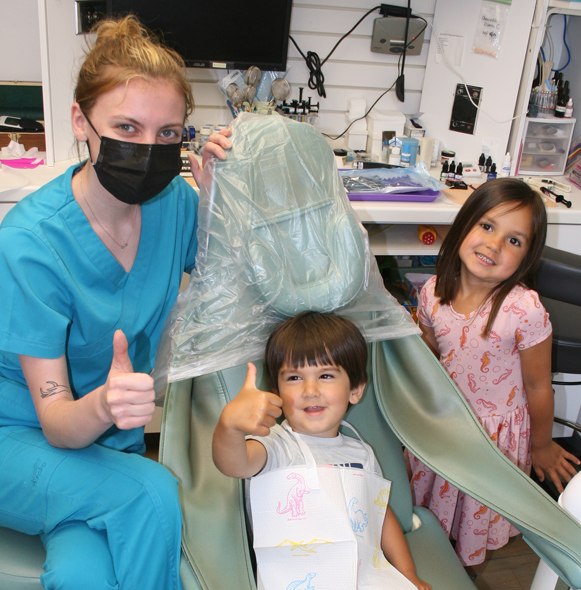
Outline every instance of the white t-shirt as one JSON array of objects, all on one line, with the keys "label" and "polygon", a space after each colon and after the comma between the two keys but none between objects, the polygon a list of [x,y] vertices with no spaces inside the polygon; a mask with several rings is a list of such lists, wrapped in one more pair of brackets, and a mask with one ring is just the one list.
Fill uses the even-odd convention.
[{"label": "white t-shirt", "polygon": [[[343,466],[362,469],[366,462],[369,461],[369,469],[380,476],[383,476],[371,447],[363,441],[338,433],[337,437],[329,438],[298,434],[312,452],[317,465],[330,465]],[[267,462],[259,474],[263,474],[276,469],[305,465],[305,461],[294,435],[281,425],[276,424],[272,429],[267,437],[247,436],[247,439],[255,440],[263,444],[267,453]]]}]

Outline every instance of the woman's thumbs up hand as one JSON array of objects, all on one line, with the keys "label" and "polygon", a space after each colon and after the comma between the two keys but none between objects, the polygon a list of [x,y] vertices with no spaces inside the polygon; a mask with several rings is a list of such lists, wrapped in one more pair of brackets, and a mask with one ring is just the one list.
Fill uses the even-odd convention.
[{"label": "woman's thumbs up hand", "polygon": [[155,408],[155,395],[153,387],[153,378],[147,374],[134,372],[128,353],[128,345],[127,338],[121,330],[116,330],[113,339],[113,358],[107,380],[101,391],[101,403],[110,420],[120,429],[124,430],[140,427],[150,422]]}]

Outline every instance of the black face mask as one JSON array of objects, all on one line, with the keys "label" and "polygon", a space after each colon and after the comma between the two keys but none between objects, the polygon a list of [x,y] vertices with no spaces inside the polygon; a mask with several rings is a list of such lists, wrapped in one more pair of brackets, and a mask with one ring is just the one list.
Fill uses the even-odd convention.
[{"label": "black face mask", "polygon": [[167,144],[146,144],[120,141],[112,138],[100,136],[89,119],[85,116],[89,123],[101,141],[99,154],[93,167],[102,186],[117,199],[128,204],[141,204],[156,196],[167,187],[170,183],[181,171],[181,143]]}]

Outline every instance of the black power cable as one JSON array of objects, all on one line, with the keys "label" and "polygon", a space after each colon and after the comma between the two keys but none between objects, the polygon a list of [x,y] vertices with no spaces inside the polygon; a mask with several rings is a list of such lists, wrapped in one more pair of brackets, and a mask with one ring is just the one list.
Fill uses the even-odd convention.
[{"label": "black power cable", "polygon": [[383,96],[393,89],[396,84],[397,80],[394,83],[380,95],[366,112],[363,116],[353,120],[345,130],[340,134],[334,137],[332,137],[326,133],[322,133],[322,135],[332,140],[340,139],[350,128],[355,122],[362,119],[366,117]]},{"label": "black power cable", "polygon": [[320,97],[326,98],[326,94],[324,86],[324,76],[321,69],[343,40],[354,31],[365,18],[374,11],[381,10],[382,6],[376,6],[365,13],[353,27],[339,39],[327,57],[321,62],[320,58],[317,53],[308,51],[306,56],[291,35],[288,36],[305,61],[310,72],[308,86],[312,90],[316,89]]},{"label": "black power cable", "polygon": [[[379,96],[365,113],[363,116],[353,120],[349,125],[342,133],[338,135],[333,137],[325,133],[321,134],[332,140],[340,139],[350,128],[355,122],[364,118],[368,115],[378,102],[384,96],[396,86],[400,76],[398,75],[398,78],[396,80],[390,87],[383,92]],[[413,18],[418,18],[424,22],[424,27],[419,31],[417,35],[413,38],[404,46],[404,50],[415,41],[415,39],[423,33],[427,27],[427,21],[423,17],[415,16]],[[399,75],[400,70],[400,63],[402,59],[403,52],[401,52],[398,61],[398,72]],[[407,40],[407,34],[406,37]]]},{"label": "black power cable", "polygon": [[408,9],[406,19],[404,38],[403,57],[401,67],[401,71],[396,81],[396,96],[400,102],[405,102],[405,75],[404,77],[405,59],[408,45],[407,41],[411,11],[411,0],[408,0]]}]

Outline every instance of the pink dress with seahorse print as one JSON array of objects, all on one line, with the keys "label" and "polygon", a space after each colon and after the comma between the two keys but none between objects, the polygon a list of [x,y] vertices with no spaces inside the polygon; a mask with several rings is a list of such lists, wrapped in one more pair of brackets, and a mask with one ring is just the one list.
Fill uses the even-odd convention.
[{"label": "pink dress with seahorse print", "polygon": [[[551,335],[552,329],[548,315],[535,291],[517,285],[505,299],[494,322],[488,340],[480,336],[490,314],[490,304],[469,314],[457,314],[451,305],[442,305],[434,293],[436,276],[425,284],[420,295],[418,315],[420,322],[434,330],[440,352],[440,360],[465,397],[484,428],[509,459],[529,475],[531,470],[530,447],[530,419],[526,395],[524,388],[519,351],[542,342]],[[444,529],[456,542],[456,550],[463,565],[477,565],[485,560],[486,550],[503,547],[519,531],[500,516],[457,489],[410,455],[412,471],[412,485],[416,503],[429,508],[439,519]]]}]

